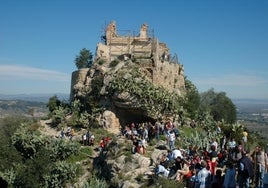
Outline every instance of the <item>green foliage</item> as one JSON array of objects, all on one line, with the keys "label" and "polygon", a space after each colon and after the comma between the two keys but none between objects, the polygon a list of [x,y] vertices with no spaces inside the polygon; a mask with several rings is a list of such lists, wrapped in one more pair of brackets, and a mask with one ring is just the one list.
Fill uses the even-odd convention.
[{"label": "green foliage", "polygon": [[207,134],[202,130],[196,130],[191,128],[191,131],[189,135],[187,135],[183,133],[181,137],[182,148],[188,148],[190,146],[196,146],[201,149],[204,148],[210,149],[209,148],[210,142],[215,135]]},{"label": "green foliage", "polygon": [[99,59],[96,63],[100,65],[102,65],[107,62],[103,59]]},{"label": "green foliage", "polygon": [[90,181],[83,185],[83,188],[107,188],[109,187],[105,180],[103,179],[99,179],[96,177],[92,177],[90,180]]},{"label": "green foliage", "polygon": [[111,133],[110,133],[105,129],[100,128],[92,130],[92,134],[94,134],[96,142],[98,140],[99,141],[105,136],[112,137]]},{"label": "green foliage", "polygon": [[45,143],[43,139],[38,135],[34,132],[27,129],[26,124],[24,124],[13,134],[12,139],[12,143],[15,147],[21,154],[25,159],[33,158],[38,151],[44,144]]},{"label": "green foliage", "polygon": [[78,144],[74,142],[67,142],[63,139],[51,139],[49,145],[47,145],[47,149],[48,149],[50,153],[50,157],[52,161],[63,160],[67,159],[67,158],[73,154],[79,153],[78,152]]},{"label": "green foliage", "polygon": [[83,127],[85,128],[96,124],[96,117],[97,119],[102,111],[103,113],[103,108],[99,103],[99,102],[101,95],[100,93],[103,86],[103,82],[104,76],[100,74],[94,77],[91,82],[91,90],[86,93],[84,98],[76,99],[72,102],[71,107],[71,113],[70,111],[71,117],[67,123],[70,126]]},{"label": "green foliage", "polygon": [[94,100],[98,100],[100,97],[100,91],[103,86],[103,82],[104,76],[100,74],[100,75],[94,77],[94,78],[91,83],[92,92],[91,90],[90,95],[94,97],[93,101]]},{"label": "green foliage", "polygon": [[126,158],[125,156],[124,161],[125,163],[132,162],[133,158],[131,153],[130,150],[127,154],[126,152]]},{"label": "green foliage", "polygon": [[63,161],[59,161],[61,162],[57,162],[52,168],[50,174],[47,174],[44,178],[44,187],[52,188],[60,188],[65,187],[65,184],[71,180],[75,178],[77,169],[76,165],[67,163]]},{"label": "green foliage", "polygon": [[79,152],[71,155],[72,156],[68,157],[67,161],[71,163],[73,163],[88,159],[89,156],[90,158],[93,154],[93,150],[90,146],[90,148],[86,147],[84,148],[80,148]]},{"label": "green foliage", "polygon": [[41,137],[38,133],[38,132],[30,130],[29,128],[30,126],[23,125],[13,134],[12,139],[12,143],[25,159],[27,159],[34,158],[37,153],[42,149],[45,147],[45,148],[50,154],[50,158],[52,161],[63,160],[70,156],[71,155],[78,152],[78,147],[77,143],[73,142],[66,142],[65,140],[61,139],[53,139],[46,137]]},{"label": "green foliage", "polygon": [[51,97],[48,102],[47,104],[47,108],[48,107],[50,112],[52,112],[61,105],[61,102],[56,95],[52,97]]},{"label": "green foliage", "polygon": [[148,181],[148,182],[143,184],[141,187],[142,188],[157,188],[161,187],[166,188],[184,188],[185,186],[186,185],[182,182],[179,182],[172,180],[168,178],[162,177],[156,177],[151,180],[153,181]]},{"label": "green foliage", "polygon": [[84,112],[80,114],[73,113],[70,119],[67,121],[67,125],[71,127],[83,128],[87,128],[89,125],[92,118],[91,114],[88,113],[88,112]]},{"label": "green foliage", "polygon": [[93,124],[93,123],[96,118],[94,115],[97,115],[100,109],[96,108],[94,108],[94,104],[92,105],[91,101],[96,101],[92,99],[89,102],[87,97],[85,100],[84,98],[84,102],[81,102],[81,100],[77,99],[74,100],[71,105],[71,113],[68,113],[72,116],[68,119],[67,124],[67,125],[73,127],[77,127],[82,128],[80,127],[86,128]]},{"label": "green foliage", "polygon": [[51,116],[52,121],[51,125],[54,127],[55,127],[59,124],[65,121],[65,118],[68,112],[68,109],[62,106],[60,106],[56,108],[52,113],[52,118]]},{"label": "green foliage", "polygon": [[227,124],[229,123],[222,122],[221,128],[224,135],[225,135],[230,138],[234,138],[238,144],[242,139],[242,133],[245,129],[245,127],[241,124],[237,122],[232,124]]},{"label": "green foliage", "polygon": [[111,62],[109,65],[109,67],[114,67],[118,65],[120,61],[117,59],[116,59],[112,61]]},{"label": "green foliage", "polygon": [[184,103],[184,107],[187,111],[188,112],[191,119],[195,119],[196,117],[197,112],[200,106],[200,96],[196,87],[191,81],[185,78],[185,82],[186,94]]},{"label": "green foliage", "polygon": [[17,166],[19,165],[14,166],[16,167],[10,167],[0,171],[0,177],[2,177],[9,185],[13,184],[16,178],[17,172],[18,167]]},{"label": "green foliage", "polygon": [[79,99],[76,99],[72,102],[71,107],[71,118],[67,120],[67,125],[73,127],[87,127],[89,123],[91,116],[87,111],[83,111],[84,106],[83,105],[80,101]]},{"label": "green foliage", "polygon": [[13,161],[14,167],[16,167],[15,174],[9,172],[12,172],[12,168],[6,170],[4,176],[8,178],[9,184],[15,187],[64,187],[64,185],[75,177],[77,168],[75,164],[67,163],[66,159],[71,156],[77,154],[79,150],[78,143],[74,142],[67,142],[62,139],[57,139],[49,137],[40,136],[40,133],[34,129],[32,129],[32,122],[26,122],[19,127],[12,135],[12,143],[24,160],[18,161]]},{"label": "green foliage", "polygon": [[227,122],[228,123],[234,123],[236,120],[236,108],[231,99],[226,96],[226,93],[222,92],[217,93],[212,89],[210,89],[210,90],[201,94],[201,104],[202,110],[207,111],[209,111],[215,121],[219,121],[223,120]]},{"label": "green foliage", "polygon": [[[66,183],[75,178],[77,170],[76,164],[70,164],[63,161],[59,161],[55,163],[50,160],[49,152],[44,149],[39,152],[34,158],[30,160],[26,160],[23,164],[17,166],[15,174],[13,174],[13,178],[9,178],[9,184],[14,187],[31,187],[35,188],[44,187],[54,187],[56,188],[61,187],[65,187]],[[6,176],[11,175],[7,173]]]},{"label": "green foliage", "polygon": [[20,125],[21,124],[28,120],[26,118],[11,116],[13,117],[6,117],[2,119],[0,119],[0,159],[0,172],[13,168],[15,168],[15,164],[14,161],[18,161],[17,162],[21,161],[21,155],[17,152],[16,148],[12,145],[12,140],[11,138],[14,133]]},{"label": "green foliage", "polygon": [[197,117],[196,118],[198,126],[202,126],[201,127],[208,131],[213,131],[215,130],[216,122],[213,118],[208,111],[202,110],[197,114]]},{"label": "green foliage", "polygon": [[142,75],[139,71],[137,67],[133,66],[135,67],[130,67],[126,70],[122,69],[117,72],[117,74],[114,74],[112,81],[109,84],[108,90],[110,95],[121,93],[128,93],[134,102],[136,99],[136,107],[141,109],[147,111],[149,116],[156,117],[161,114],[170,115],[178,114],[181,109],[182,104],[182,98],[176,94],[167,92],[166,90],[160,87],[158,88],[156,87],[144,77]]},{"label": "green foliage", "polygon": [[76,56],[75,61],[76,67],[79,69],[83,68],[87,68],[91,67],[93,60],[92,62],[93,56],[90,50],[88,50],[85,48],[84,48],[81,50],[80,51],[79,55]]},{"label": "green foliage", "polygon": [[23,163],[17,166],[16,171],[16,175],[14,179],[10,184],[14,186],[15,187],[35,187],[33,188],[43,187],[41,186],[44,182],[43,178],[44,174],[50,174],[50,170],[53,165],[50,161],[49,156],[47,150],[43,148],[37,153],[36,153],[35,157],[29,160],[27,160]]},{"label": "green foliage", "polygon": [[68,114],[70,110],[69,107],[69,105],[59,100],[57,96],[54,96],[50,98],[48,103],[47,106],[48,107],[50,112],[49,117],[50,117],[52,121],[51,126],[54,127],[58,126],[60,123],[64,122],[67,113]]},{"label": "green foliage", "polygon": [[82,105],[79,99],[76,99],[72,101],[71,105],[71,109],[73,113],[75,113],[79,114],[81,112],[82,106]]}]

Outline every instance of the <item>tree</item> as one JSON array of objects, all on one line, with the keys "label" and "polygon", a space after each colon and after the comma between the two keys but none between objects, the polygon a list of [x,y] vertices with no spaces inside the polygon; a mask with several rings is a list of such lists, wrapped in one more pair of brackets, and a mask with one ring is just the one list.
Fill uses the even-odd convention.
[{"label": "tree", "polygon": [[12,136],[16,131],[22,122],[26,121],[26,119],[27,118],[10,116],[11,117],[7,117],[0,119],[0,162],[0,172],[3,172],[12,168],[15,168],[15,164],[14,161],[18,162],[17,163],[21,161],[22,157],[21,157],[20,153],[18,153],[16,149],[12,144]]},{"label": "tree", "polygon": [[78,69],[85,68],[89,68],[92,64],[93,60],[92,62],[93,56],[92,54],[89,49],[88,51],[86,48],[82,48],[84,49],[80,50],[80,54],[76,56],[75,61],[76,66]]},{"label": "tree", "polygon": [[184,107],[187,111],[192,119],[194,119],[196,115],[197,110],[199,109],[200,103],[200,96],[198,91],[196,87],[191,81],[186,78],[185,78],[186,96],[186,103],[185,101]]},{"label": "tree", "polygon": [[225,92],[220,92],[218,93],[213,90],[215,89],[211,89],[201,94],[201,106],[203,110],[208,110],[213,117],[214,120],[217,121],[225,120],[228,123],[234,123],[236,120],[236,107],[233,103],[231,99],[227,97]]},{"label": "tree", "polygon": [[52,97],[51,97],[48,102],[47,104],[47,108],[48,107],[50,112],[52,112],[61,105],[61,102],[56,95]]},{"label": "tree", "polygon": [[[35,188],[42,187],[52,187],[50,188],[59,187],[66,187],[65,184],[75,179],[77,171],[77,164],[68,161],[68,158],[72,155],[77,155],[79,151],[79,144],[75,142],[67,142],[62,139],[59,139],[47,136],[40,136],[40,132],[36,130],[31,130],[32,122],[26,122],[18,126],[20,127],[15,131],[11,137],[12,142],[9,146],[10,149],[13,145],[18,153],[24,160],[13,160],[11,161],[6,159],[2,162],[10,162],[5,165],[10,169],[3,174],[8,177],[8,173],[12,170],[13,176],[10,180],[10,187],[31,187]],[[10,168],[10,165],[13,165],[17,168]],[[0,151],[7,151],[7,149]],[[8,157],[11,155],[7,155]]]}]

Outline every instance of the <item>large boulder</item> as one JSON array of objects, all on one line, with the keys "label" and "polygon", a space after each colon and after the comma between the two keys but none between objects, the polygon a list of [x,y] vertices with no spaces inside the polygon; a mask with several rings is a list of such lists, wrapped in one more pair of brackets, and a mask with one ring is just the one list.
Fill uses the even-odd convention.
[{"label": "large boulder", "polygon": [[101,126],[109,132],[117,135],[120,134],[121,130],[121,126],[120,125],[119,120],[116,116],[112,111],[107,110],[103,112],[102,117],[100,123]]}]

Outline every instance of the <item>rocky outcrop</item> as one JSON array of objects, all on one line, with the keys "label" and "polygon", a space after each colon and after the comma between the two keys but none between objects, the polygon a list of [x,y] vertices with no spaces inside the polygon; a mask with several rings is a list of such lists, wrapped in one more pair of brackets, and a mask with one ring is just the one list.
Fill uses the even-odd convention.
[{"label": "rocky outcrop", "polygon": [[107,110],[103,112],[102,117],[99,123],[100,123],[101,126],[107,130],[107,131],[116,135],[120,134],[121,130],[121,128],[119,120],[113,112]]},{"label": "rocky outcrop", "polygon": [[[109,93],[109,86],[119,72],[121,72],[121,77],[123,81],[132,76],[133,69],[141,74],[133,81],[138,85],[143,83],[139,80],[145,80],[149,82],[155,87],[161,87],[171,94],[175,94],[182,97],[185,93],[185,89],[184,70],[183,65],[179,63],[176,56],[172,57],[166,44],[159,42],[157,38],[150,34],[147,24],[143,24],[140,29],[140,34],[137,36],[125,35],[120,35],[116,28],[115,22],[111,22],[107,27],[104,42],[97,45],[95,60],[91,68],[80,69],[72,73],[72,78],[70,98],[72,100],[77,98],[85,100],[89,96],[93,94],[98,95],[96,103],[103,107],[107,111],[102,114],[101,125],[102,125],[111,131],[114,127],[118,127],[118,122],[115,118],[119,118],[119,125],[131,120],[129,113],[135,114],[142,118],[153,119],[157,118],[157,111],[153,117],[151,117],[150,111],[140,108],[142,106],[133,92],[127,90],[118,92]],[[123,120],[127,118],[129,120]]]},{"label": "rocky outcrop", "polygon": [[106,150],[102,152],[98,158],[97,157],[94,164],[101,172],[101,176],[110,181],[116,184],[120,187],[140,187],[144,183],[139,182],[139,178],[144,180],[147,179],[151,179],[154,173],[156,166],[159,162],[160,158],[162,154],[167,152],[166,144],[165,141],[160,141],[150,152],[148,149],[148,154],[144,155],[136,153],[134,154],[130,154],[132,144],[132,140],[127,140],[123,137],[119,137],[114,141],[111,142]]}]

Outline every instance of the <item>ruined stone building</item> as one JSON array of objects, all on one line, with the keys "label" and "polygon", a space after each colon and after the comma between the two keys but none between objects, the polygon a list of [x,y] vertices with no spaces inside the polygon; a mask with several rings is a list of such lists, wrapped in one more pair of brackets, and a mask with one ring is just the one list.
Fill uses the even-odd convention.
[{"label": "ruined stone building", "polygon": [[[153,34],[149,34],[148,28],[148,24],[142,24],[138,35],[136,36],[130,34],[124,35],[118,34],[115,22],[112,22],[106,27],[105,34],[102,38],[103,40],[97,44],[95,55],[95,62],[102,60],[106,62],[103,66],[102,70],[109,70],[105,66],[115,60],[122,62],[126,61],[130,61],[140,66],[140,69],[152,83],[156,86],[161,86],[169,91],[183,96],[185,92],[185,85],[183,65],[179,63],[176,55],[172,57],[166,44],[159,42],[157,38]],[[92,77],[95,73],[93,66],[92,68],[80,69],[72,73],[72,78],[70,98],[72,100],[75,95],[82,95],[83,91],[90,91]]]},{"label": "ruined stone building", "polygon": [[159,42],[157,38],[153,35],[149,37],[148,30],[148,25],[144,23],[141,25],[139,35],[137,36],[133,36],[129,33],[128,35],[119,35],[117,29],[116,24],[113,20],[106,28],[105,32],[105,36],[103,36],[104,41],[102,44],[101,42],[97,44],[96,52],[95,56],[97,60],[102,59],[108,62],[110,62],[116,59],[121,60],[126,60],[130,59],[136,63],[137,63],[146,70],[147,77],[151,80],[153,84],[164,87],[170,91],[179,94],[183,94],[185,91],[185,86],[183,65],[179,63],[176,55],[172,57],[171,56],[169,49],[165,43]]}]

